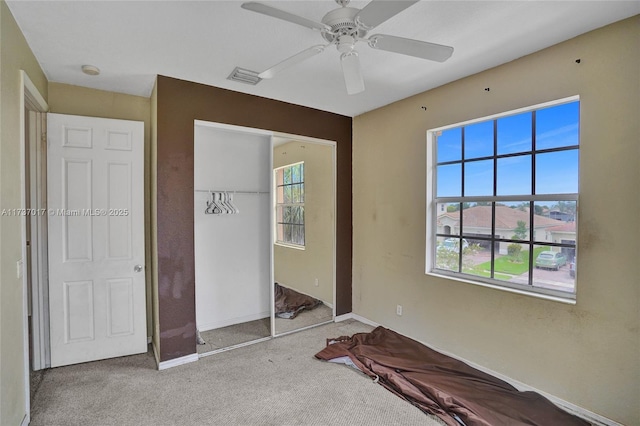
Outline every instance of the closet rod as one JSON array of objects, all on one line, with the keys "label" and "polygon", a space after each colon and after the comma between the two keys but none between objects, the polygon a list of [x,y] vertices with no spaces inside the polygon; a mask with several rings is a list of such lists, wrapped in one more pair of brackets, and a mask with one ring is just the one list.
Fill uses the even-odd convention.
[{"label": "closet rod", "polygon": [[235,194],[237,193],[244,194],[270,194],[270,192],[268,191],[248,191],[228,190],[203,190],[197,189],[193,191],[195,192],[199,192],[210,193],[216,192],[218,193],[223,192]]}]

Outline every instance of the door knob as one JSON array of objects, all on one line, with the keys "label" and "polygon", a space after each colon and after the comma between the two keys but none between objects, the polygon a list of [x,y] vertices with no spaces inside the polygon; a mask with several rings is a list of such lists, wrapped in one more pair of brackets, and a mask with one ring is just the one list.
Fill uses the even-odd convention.
[{"label": "door knob", "polygon": [[141,272],[143,270],[143,266],[141,265],[135,265],[134,267],[134,271],[137,272]]}]

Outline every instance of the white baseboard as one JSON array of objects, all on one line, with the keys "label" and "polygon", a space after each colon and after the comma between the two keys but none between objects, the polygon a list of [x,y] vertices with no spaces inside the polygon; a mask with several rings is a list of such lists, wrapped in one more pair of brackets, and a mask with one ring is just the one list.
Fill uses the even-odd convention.
[{"label": "white baseboard", "polygon": [[[449,352],[425,343],[410,336],[406,336],[432,349],[452,358],[463,362],[478,370],[491,375],[510,384],[520,391],[533,391],[543,396],[559,407],[570,413],[575,415],[595,425],[602,426],[624,426],[619,423],[581,407],[548,393],[535,388],[526,384],[468,360]],[[376,327],[381,325],[366,318],[354,313],[349,313],[335,317],[335,322],[345,321],[351,319]],[[404,334],[394,330],[392,330],[400,334]]]},{"label": "white baseboard", "polygon": [[334,322],[341,322],[352,318],[350,313],[346,314],[344,314],[335,316],[334,318]]},{"label": "white baseboard", "polygon": [[238,324],[270,317],[271,315],[271,311],[264,311],[259,313],[249,315],[210,322],[203,323],[199,323],[197,327],[200,332],[216,329],[232,325]]},{"label": "white baseboard", "polygon": [[181,365],[193,362],[198,361],[199,357],[197,353],[192,354],[181,357],[158,363],[158,370],[163,370]]},{"label": "white baseboard", "polygon": [[368,319],[356,314],[352,313],[348,313],[342,315],[336,316],[334,321],[337,322],[341,322],[346,320],[353,319],[368,325],[375,327],[379,326],[380,324],[374,322]]}]

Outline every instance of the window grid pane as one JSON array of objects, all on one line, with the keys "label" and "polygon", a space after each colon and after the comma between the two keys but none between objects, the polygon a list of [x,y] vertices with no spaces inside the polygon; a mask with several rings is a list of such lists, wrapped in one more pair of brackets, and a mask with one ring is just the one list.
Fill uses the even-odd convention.
[{"label": "window grid pane", "polygon": [[497,174],[496,178],[497,188],[497,195],[526,195],[531,193],[531,184],[532,180],[531,169],[531,155],[521,155],[517,156],[498,158],[497,163]]},{"label": "window grid pane", "polygon": [[[575,294],[578,176],[578,122],[579,100],[546,108],[446,130],[436,135],[437,152],[434,239],[433,254],[433,269],[517,288],[527,288],[531,291],[571,296]],[[463,158],[457,159],[459,150],[456,137],[459,129],[462,136]],[[547,194],[550,201],[541,203],[533,194]],[[552,256],[550,267],[544,267],[544,258]],[[439,139],[446,135],[444,142]]]},{"label": "window grid pane", "polygon": [[442,132],[438,137],[437,142],[437,159],[439,163],[450,161],[459,161],[462,157],[462,143],[461,128],[453,128]]},{"label": "window grid pane", "polygon": [[532,148],[532,112],[528,112],[498,119],[497,122],[497,150],[499,155],[515,153],[531,152]]},{"label": "window grid pane", "polygon": [[464,127],[464,158],[467,159],[479,158],[491,156],[494,154],[493,142],[494,138],[494,130],[493,121],[482,122],[477,123]]},{"label": "window grid pane", "polygon": [[556,194],[565,193],[578,193],[578,149],[570,149],[572,150],[556,151],[536,154],[536,194],[547,194],[552,193]]},{"label": "window grid pane", "polygon": [[493,184],[494,180],[493,176],[494,170],[494,160],[480,160],[482,161],[465,162],[464,179],[464,196],[488,196],[493,195]]},{"label": "window grid pane", "polygon": [[579,101],[550,107],[536,111],[536,150],[573,146],[579,145]]},{"label": "window grid pane", "polygon": [[282,243],[303,246],[305,245],[304,204],[304,163],[297,164],[276,169],[275,175],[276,185],[276,214],[275,218],[276,222],[276,241]]}]

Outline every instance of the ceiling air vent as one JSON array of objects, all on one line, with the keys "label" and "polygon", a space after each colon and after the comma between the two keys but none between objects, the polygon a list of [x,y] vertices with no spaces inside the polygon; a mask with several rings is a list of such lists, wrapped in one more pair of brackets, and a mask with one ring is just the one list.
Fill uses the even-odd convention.
[{"label": "ceiling air vent", "polygon": [[233,71],[228,77],[227,79],[248,84],[255,85],[261,81],[262,79],[259,77],[257,72],[249,70],[236,67]]}]

